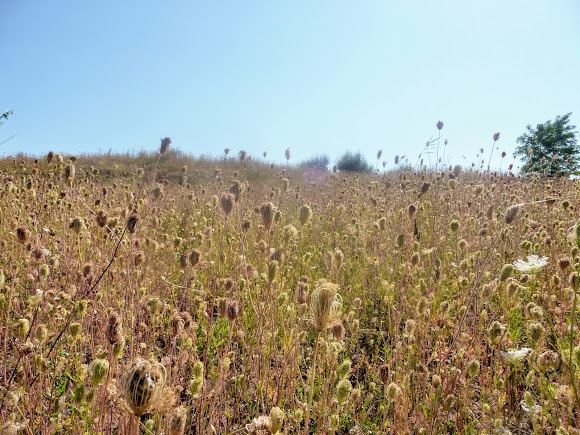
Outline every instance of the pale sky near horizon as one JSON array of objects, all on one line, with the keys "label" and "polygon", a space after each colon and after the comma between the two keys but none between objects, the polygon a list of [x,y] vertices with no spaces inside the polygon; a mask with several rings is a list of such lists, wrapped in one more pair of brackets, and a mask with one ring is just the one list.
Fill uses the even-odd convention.
[{"label": "pale sky near horizon", "polygon": [[284,161],[284,150],[290,146],[293,163],[324,152],[334,160],[346,150],[361,151],[374,165],[379,148],[391,169],[395,155],[408,155],[413,164],[429,138],[437,134],[436,121],[443,120],[442,139],[447,138],[446,163],[471,164],[482,147],[486,165],[495,131],[502,133],[491,166],[499,167],[501,151],[509,153],[502,167],[509,165],[517,139],[529,123],[533,126],[571,111],[574,125],[580,125],[580,0],[397,1],[284,0],[256,1],[97,1],[0,1],[0,113],[13,108],[14,113],[0,129],[0,142],[17,135],[0,146],[0,157],[21,152],[41,156],[50,150],[73,154],[115,151],[157,151],[161,137],[170,136],[175,147],[194,155],[222,156],[225,147],[259,157],[267,150],[267,160]]}]

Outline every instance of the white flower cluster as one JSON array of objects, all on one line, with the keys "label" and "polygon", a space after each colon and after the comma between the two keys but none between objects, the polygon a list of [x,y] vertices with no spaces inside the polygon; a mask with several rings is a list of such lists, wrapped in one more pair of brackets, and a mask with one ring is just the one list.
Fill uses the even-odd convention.
[{"label": "white flower cluster", "polygon": [[536,255],[529,255],[526,261],[520,259],[516,260],[513,264],[514,267],[521,272],[528,273],[536,273],[540,271],[543,267],[547,265],[548,261],[547,262],[548,258],[544,256],[540,257]]}]

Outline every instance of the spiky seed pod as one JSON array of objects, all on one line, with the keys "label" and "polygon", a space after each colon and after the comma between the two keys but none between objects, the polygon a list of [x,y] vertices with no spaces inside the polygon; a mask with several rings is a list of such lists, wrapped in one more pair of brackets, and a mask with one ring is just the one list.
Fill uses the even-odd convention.
[{"label": "spiky seed pod", "polygon": [[243,192],[243,184],[238,180],[233,180],[229,190],[234,196],[235,202],[239,202],[240,199]]},{"label": "spiky seed pod", "polygon": [[168,137],[166,137],[161,139],[160,152],[160,154],[164,154],[169,148],[171,143],[172,143],[171,139]]},{"label": "spiky seed pod", "polygon": [[352,366],[352,362],[348,359],[346,359],[337,367],[336,372],[338,378],[341,379],[349,375]]},{"label": "spiky seed pod", "polygon": [[506,327],[503,325],[498,321],[493,321],[487,331],[489,337],[492,344],[498,344],[503,336],[505,335],[506,331]]},{"label": "spiky seed pod", "polygon": [[541,323],[535,322],[534,322],[529,325],[529,332],[531,337],[533,341],[537,343],[543,336],[545,332],[545,330]]},{"label": "spiky seed pod", "polygon": [[339,314],[342,307],[342,301],[340,295],[337,293],[338,289],[338,285],[329,282],[325,280],[320,280],[312,293],[310,300],[310,305],[311,313],[314,325],[317,331],[321,332],[328,328]]},{"label": "spiky seed pod", "polygon": [[239,302],[236,300],[231,300],[227,302],[226,314],[230,321],[232,321],[236,319],[239,315]]},{"label": "spiky seed pod", "polygon": [[170,425],[170,435],[182,435],[185,431],[185,427],[187,418],[186,409],[181,406],[174,410],[171,416]]},{"label": "spiky seed pod", "polygon": [[199,250],[195,249],[193,249],[189,256],[189,260],[191,265],[194,266],[199,262],[201,256],[201,252]]},{"label": "spiky seed pod", "polygon": [[408,208],[408,215],[410,219],[413,219],[415,216],[417,211],[417,207],[413,204],[410,204]]},{"label": "spiky seed pod", "polygon": [[502,268],[500,275],[500,281],[505,281],[513,275],[514,269],[513,265],[511,264],[505,264]]},{"label": "spiky seed pod", "polygon": [[386,396],[388,400],[392,402],[393,401],[401,394],[401,390],[399,386],[392,382],[387,386],[386,392]]},{"label": "spiky seed pod", "polygon": [[121,340],[123,333],[122,320],[118,313],[114,312],[109,316],[107,328],[105,334],[106,338],[109,342],[109,343],[113,345],[117,343]]},{"label": "spiky seed pod", "polygon": [[137,359],[121,377],[120,382],[121,394],[127,405],[131,411],[135,416],[140,417],[147,412],[157,407],[162,396],[163,388],[165,384],[165,368],[161,364],[143,359]]},{"label": "spiky seed pod", "polygon": [[262,221],[264,226],[267,230],[271,230],[274,224],[274,206],[271,202],[267,202],[263,204],[262,204],[260,208],[260,212],[262,217]]},{"label": "spiky seed pod", "polygon": [[341,379],[338,383],[336,387],[336,399],[339,405],[341,406],[348,400],[353,389],[351,382],[347,379]]},{"label": "spiky seed pod", "polygon": [[519,209],[518,205],[513,205],[509,207],[506,210],[504,218],[506,224],[511,224],[517,216]]},{"label": "spiky seed pod", "polygon": [[102,383],[106,377],[108,373],[109,369],[109,362],[104,359],[96,359],[92,361],[89,367],[89,371],[91,380],[91,384],[95,387]]},{"label": "spiky seed pod", "polygon": [[281,431],[283,425],[284,417],[284,412],[278,407],[273,407],[270,412],[271,425],[270,430],[272,434],[275,434]]},{"label": "spiky seed pod", "polygon": [[21,226],[16,229],[16,233],[17,239],[19,243],[24,244],[28,241],[30,234],[28,228]]},{"label": "spiky seed pod", "polygon": [[184,329],[187,330],[195,325],[192,317],[190,313],[186,311],[182,311],[179,316],[183,319],[184,323]]}]

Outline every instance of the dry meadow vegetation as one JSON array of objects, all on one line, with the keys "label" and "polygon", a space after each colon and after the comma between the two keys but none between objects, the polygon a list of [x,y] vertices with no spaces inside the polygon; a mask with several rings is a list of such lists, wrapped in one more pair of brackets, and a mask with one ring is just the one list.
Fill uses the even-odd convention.
[{"label": "dry meadow vegetation", "polygon": [[168,149],[154,155],[65,157],[51,153],[46,159],[12,158],[0,161],[0,355],[1,433],[134,434],[309,434],[576,433],[580,423],[578,306],[580,226],[576,226],[580,186],[578,181],[466,171],[459,167],[438,171],[401,171],[361,175],[264,164],[243,155],[221,159],[193,159]]}]

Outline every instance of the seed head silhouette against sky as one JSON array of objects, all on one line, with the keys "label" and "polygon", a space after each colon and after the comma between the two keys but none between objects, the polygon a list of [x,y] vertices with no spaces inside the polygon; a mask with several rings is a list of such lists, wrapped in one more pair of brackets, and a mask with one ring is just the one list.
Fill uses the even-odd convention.
[{"label": "seed head silhouette against sky", "polygon": [[222,156],[226,146],[234,155],[241,149],[258,158],[266,150],[268,160],[283,162],[286,148],[291,148],[291,164],[324,152],[334,160],[346,150],[360,151],[373,163],[380,148],[388,169],[394,166],[394,155],[406,155],[413,164],[442,119],[441,139],[448,138],[445,163],[470,165],[483,147],[486,163],[496,131],[501,133],[491,166],[498,168],[503,150],[508,154],[502,168],[511,162],[516,139],[529,123],[533,126],[572,111],[572,124],[580,123],[580,4],[577,0],[395,1],[294,0],[290,1],[97,1],[0,1],[0,62],[0,111],[14,109],[14,113],[0,129],[0,142],[13,136],[0,147],[2,156],[21,152],[39,156],[49,151],[73,153],[157,151],[160,137],[170,136],[174,147],[195,155]]}]

